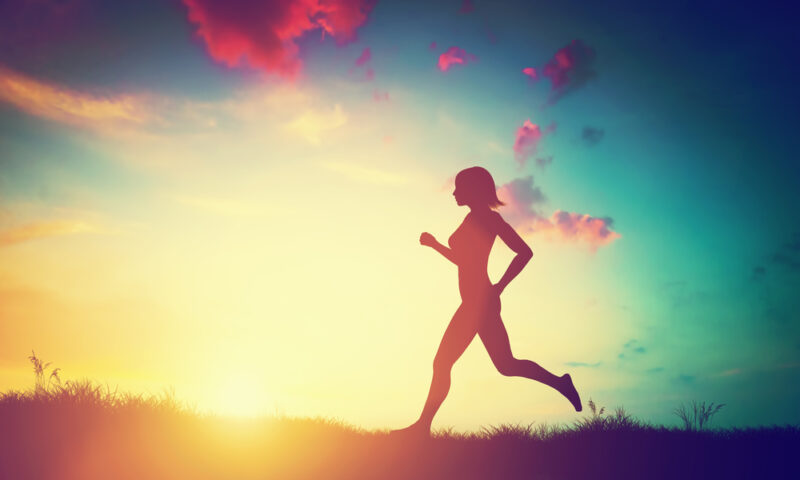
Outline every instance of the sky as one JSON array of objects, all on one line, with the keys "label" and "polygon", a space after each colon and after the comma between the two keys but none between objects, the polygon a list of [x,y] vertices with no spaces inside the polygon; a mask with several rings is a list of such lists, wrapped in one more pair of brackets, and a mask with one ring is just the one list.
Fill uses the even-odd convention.
[{"label": "sky", "polygon": [[[445,327],[459,304],[456,267],[417,241],[424,230],[445,241],[468,212],[452,198],[453,178],[463,168],[480,165],[492,172],[504,206],[498,210],[535,251],[531,262],[503,293],[503,316],[516,357],[532,359],[557,374],[570,372],[582,397],[659,424],[678,425],[674,408],[693,401],[725,403],[714,424],[736,426],[800,423],[800,212],[796,83],[793,24],[781,4],[748,7],[720,2],[441,1],[334,0],[278,1],[144,0],[138,1],[40,0],[0,3],[0,390],[28,388],[32,383],[30,351],[59,368],[64,379],[87,378],[128,391],[158,394],[168,389],[198,410],[227,415],[281,414],[332,417],[369,428],[401,428],[417,418],[430,382],[432,360]],[[529,380],[500,376],[477,339],[455,366],[452,389],[433,426],[472,429],[488,424],[575,421],[579,416],[559,394]],[[497,281],[513,255],[499,240],[490,258],[490,277]]]}]

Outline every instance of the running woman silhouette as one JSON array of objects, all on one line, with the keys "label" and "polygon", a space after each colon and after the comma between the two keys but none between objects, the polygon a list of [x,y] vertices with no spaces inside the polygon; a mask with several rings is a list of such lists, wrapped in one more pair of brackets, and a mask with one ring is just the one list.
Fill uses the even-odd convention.
[{"label": "running woman silhouette", "polygon": [[[578,412],[582,410],[580,398],[568,373],[558,377],[532,361],[515,358],[512,354],[508,336],[500,314],[501,308],[500,295],[512,279],[516,277],[532,257],[532,250],[495,209],[504,204],[497,198],[494,180],[486,169],[475,166],[457,173],[453,195],[458,206],[468,206],[470,211],[448,241],[449,247],[442,244],[427,232],[421,234],[419,243],[432,248],[457,265],[459,288],[462,302],[452,318],[444,334],[433,362],[433,376],[428,396],[419,419],[410,426],[392,433],[429,434],[433,418],[447,395],[450,387],[452,367],[477,334],[483,343],[494,365],[502,375],[526,377],[552,387],[566,397]],[[500,237],[516,255],[498,283],[492,285],[487,272],[488,259],[495,237]]]}]

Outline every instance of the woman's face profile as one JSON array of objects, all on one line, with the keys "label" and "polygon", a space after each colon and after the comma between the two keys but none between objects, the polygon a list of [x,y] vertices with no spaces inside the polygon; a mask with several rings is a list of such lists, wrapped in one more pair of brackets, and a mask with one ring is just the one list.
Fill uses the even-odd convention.
[{"label": "woman's face profile", "polygon": [[453,195],[458,206],[462,206],[466,204],[465,199],[465,190],[463,184],[463,182],[459,182],[458,177],[455,182],[455,188],[453,192]]}]

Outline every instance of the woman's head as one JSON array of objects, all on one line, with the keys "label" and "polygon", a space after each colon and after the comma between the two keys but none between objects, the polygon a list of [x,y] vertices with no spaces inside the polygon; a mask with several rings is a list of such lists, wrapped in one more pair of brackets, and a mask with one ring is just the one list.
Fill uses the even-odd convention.
[{"label": "woman's head", "polygon": [[480,207],[485,206],[493,209],[498,207],[504,205],[497,197],[495,183],[490,173],[486,169],[476,166],[462,170],[455,176],[455,189],[453,193],[458,205],[467,205],[471,207]]}]

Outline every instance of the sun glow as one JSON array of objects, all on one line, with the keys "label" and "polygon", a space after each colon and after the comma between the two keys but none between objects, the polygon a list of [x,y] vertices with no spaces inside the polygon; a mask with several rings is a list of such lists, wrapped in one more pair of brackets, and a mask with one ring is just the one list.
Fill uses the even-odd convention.
[{"label": "sun glow", "polygon": [[270,397],[263,380],[258,375],[242,373],[243,374],[233,374],[214,385],[214,389],[206,396],[208,403],[203,406],[213,413],[225,416],[238,417],[256,417],[270,414],[275,406],[270,402]]}]

